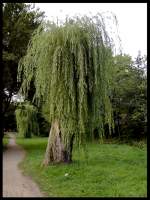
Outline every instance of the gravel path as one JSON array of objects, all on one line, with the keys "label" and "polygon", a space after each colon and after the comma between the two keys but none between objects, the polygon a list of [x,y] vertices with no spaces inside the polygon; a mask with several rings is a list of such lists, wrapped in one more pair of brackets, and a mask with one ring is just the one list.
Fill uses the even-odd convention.
[{"label": "gravel path", "polygon": [[19,146],[16,144],[15,140],[15,136],[12,134],[10,135],[9,144],[8,143],[7,148],[3,153],[3,197],[42,197],[44,196],[40,191],[37,185],[33,182],[31,178],[22,174],[20,169],[18,168],[18,164],[22,161],[25,155],[25,151]]}]

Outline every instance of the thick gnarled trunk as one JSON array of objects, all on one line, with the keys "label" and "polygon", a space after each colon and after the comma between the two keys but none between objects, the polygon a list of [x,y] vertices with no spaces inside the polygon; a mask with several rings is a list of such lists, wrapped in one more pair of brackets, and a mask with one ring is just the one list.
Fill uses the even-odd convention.
[{"label": "thick gnarled trunk", "polygon": [[55,120],[52,124],[49,136],[48,141],[47,147],[43,164],[47,166],[48,165],[51,163],[58,163],[62,162],[69,163],[72,161],[72,150],[73,146],[74,134],[72,136],[69,141],[70,142],[66,145],[64,145],[61,136],[61,132],[58,120]]}]

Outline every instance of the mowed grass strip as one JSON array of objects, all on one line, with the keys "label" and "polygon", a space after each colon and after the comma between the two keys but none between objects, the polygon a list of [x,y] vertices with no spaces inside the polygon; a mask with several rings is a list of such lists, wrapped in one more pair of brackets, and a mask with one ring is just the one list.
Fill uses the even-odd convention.
[{"label": "mowed grass strip", "polygon": [[[47,167],[42,167],[41,163],[42,163],[44,156],[46,148],[47,142],[47,138],[37,138],[25,139],[17,138],[17,143],[21,145],[26,151],[26,159],[19,165],[23,170],[25,174],[30,175],[39,185],[42,191],[46,193],[50,197],[147,197],[147,159],[146,148],[142,149],[134,146],[130,146],[125,144],[101,144],[91,143],[87,144],[86,155],[82,149],[80,152],[75,148],[73,154],[73,162],[70,164],[61,164],[51,165]],[[88,153],[88,159],[86,156]]]},{"label": "mowed grass strip", "polygon": [[9,142],[9,138],[8,135],[4,134],[4,136],[2,140],[3,150],[3,151],[6,150],[8,142]]}]

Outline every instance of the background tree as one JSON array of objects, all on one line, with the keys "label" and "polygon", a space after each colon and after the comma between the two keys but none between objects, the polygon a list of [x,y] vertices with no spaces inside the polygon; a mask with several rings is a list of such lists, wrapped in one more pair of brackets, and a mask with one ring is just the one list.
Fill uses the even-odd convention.
[{"label": "background tree", "polygon": [[146,73],[145,67],[146,69],[146,57],[141,57],[139,54],[135,60],[136,61],[132,61],[131,57],[128,55],[119,55],[114,58],[114,83],[113,98],[112,98],[114,114],[115,126],[115,136],[125,139],[140,139],[146,136],[146,112],[147,114],[146,107],[146,100],[147,96],[146,92],[147,88],[146,84],[147,80]]},{"label": "background tree", "polygon": [[16,115],[17,127],[19,135],[24,137],[27,138],[31,138],[33,134],[34,135],[39,135],[39,128],[37,120],[37,110],[35,106],[31,105],[31,103],[27,102],[23,102],[18,105],[16,111],[15,110]]},{"label": "background tree", "polygon": [[5,114],[5,130],[3,131],[5,131],[8,132],[6,131],[16,132],[17,129],[16,124],[16,120],[14,111],[16,108],[16,104],[14,103],[10,103],[9,108],[8,108],[6,113]]},{"label": "background tree", "polygon": [[59,26],[54,23],[45,24],[36,30],[28,47],[27,54],[21,61],[19,67],[19,81],[22,76],[23,80],[20,92],[27,97],[31,82],[34,83],[35,91],[34,97],[38,105],[41,103],[48,109],[48,117],[51,124],[51,128],[44,162],[46,165],[52,162],[70,162],[72,159],[72,150],[74,141],[78,142],[79,145],[84,142],[87,136],[87,130],[92,135],[94,129],[97,128],[99,133],[103,135],[104,128],[104,124],[108,123],[110,132],[113,125],[111,105],[109,98],[110,92],[110,81],[112,57],[111,45],[110,40],[105,29],[104,20],[100,14],[92,18],[84,17],[67,20],[63,25]]},{"label": "background tree", "polygon": [[[3,48],[3,63],[2,75],[1,94],[2,102],[1,100],[2,106],[2,116],[1,125],[2,123],[5,127],[5,121],[7,114],[7,109],[9,109],[9,106],[11,102],[12,96],[18,92],[18,88],[20,87],[19,83],[17,83],[17,73],[18,63],[20,59],[23,55],[25,55],[27,49],[27,45],[31,36],[33,32],[39,25],[43,20],[44,16],[44,12],[39,11],[39,9],[35,10],[34,11],[31,4],[19,3],[4,3],[2,8],[3,14],[2,22],[3,26],[2,32],[3,36],[2,42]],[[3,131],[3,126],[2,129]]]}]

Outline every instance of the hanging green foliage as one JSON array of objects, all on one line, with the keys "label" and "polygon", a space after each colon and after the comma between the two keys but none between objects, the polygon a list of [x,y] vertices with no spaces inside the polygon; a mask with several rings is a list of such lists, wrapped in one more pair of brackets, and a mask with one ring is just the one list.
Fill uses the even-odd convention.
[{"label": "hanging green foliage", "polygon": [[33,134],[35,135],[39,135],[39,129],[37,121],[37,109],[32,105],[28,102],[26,102],[24,103],[22,105],[22,103],[18,106],[15,112],[16,115],[17,127],[19,135],[22,136],[26,138],[30,138]]},{"label": "hanging green foliage", "polygon": [[112,46],[111,41],[106,31],[103,17],[99,13],[97,16],[90,18],[86,16],[80,18],[76,17],[67,20],[61,26],[54,23],[47,23],[43,24],[35,31],[29,44],[26,56],[20,61],[18,72],[18,81],[23,80],[23,81],[20,91],[24,96],[28,96],[28,89],[29,91],[31,81],[33,81],[36,90],[33,100],[38,104],[42,103],[48,112],[49,121],[51,122],[57,119],[61,127],[61,135],[64,142],[67,146],[68,140],[73,133],[80,144],[86,136],[87,129],[91,134],[96,127],[102,135],[104,131],[104,124],[108,124],[110,132],[113,126],[112,111],[110,100],[111,90],[110,86],[112,66]]}]

